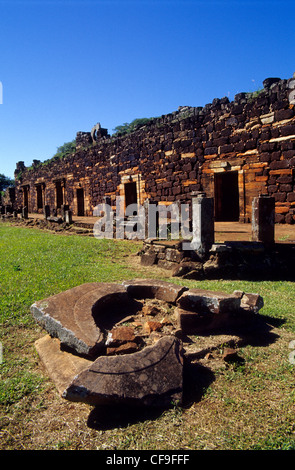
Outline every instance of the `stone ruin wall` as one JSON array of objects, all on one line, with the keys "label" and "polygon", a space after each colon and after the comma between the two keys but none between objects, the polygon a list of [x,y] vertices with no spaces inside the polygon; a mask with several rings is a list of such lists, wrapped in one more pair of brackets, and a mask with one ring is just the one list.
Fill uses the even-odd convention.
[{"label": "stone ruin wall", "polygon": [[[216,186],[223,174],[236,172],[238,188],[239,222],[247,222],[251,220],[252,199],[261,193],[273,196],[276,202],[276,223],[293,223],[295,219],[294,169],[295,165],[295,105],[290,99],[290,82],[295,80],[266,79],[263,83],[265,88],[254,97],[245,93],[239,93],[231,103],[227,98],[217,99],[203,108],[184,107],[175,112],[150,121],[130,134],[112,137],[105,133],[92,142],[91,132],[77,132],[77,151],[63,160],[54,160],[46,164],[35,161],[30,169],[19,162],[15,173],[17,180],[15,205],[19,208],[24,205],[24,194],[26,190],[29,212],[42,212],[42,205],[48,204],[51,209],[56,208],[58,184],[63,204],[67,204],[75,216],[79,213],[78,189],[83,189],[84,201],[84,215],[92,216],[95,205],[103,202],[106,195],[114,205],[116,196],[124,196],[124,185],[129,182],[136,182],[137,200],[142,205],[146,197],[155,202],[167,204],[175,201],[190,202],[192,191],[205,191],[207,196],[213,197],[217,190]],[[42,187],[42,203],[37,208],[37,186]]]}]

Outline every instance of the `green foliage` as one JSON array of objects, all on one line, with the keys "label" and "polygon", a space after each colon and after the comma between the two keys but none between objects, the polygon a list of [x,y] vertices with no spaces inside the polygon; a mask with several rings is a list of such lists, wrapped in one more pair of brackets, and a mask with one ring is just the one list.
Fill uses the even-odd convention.
[{"label": "green foliage", "polygon": [[251,102],[256,98],[258,97],[260,93],[264,91],[264,88],[258,88],[256,91],[252,92],[250,92],[246,93],[246,98]]},{"label": "green foliage", "polygon": [[57,159],[61,159],[61,160],[65,158],[76,151],[76,140],[74,139],[73,141],[64,143],[63,145],[57,148],[57,151],[53,157],[44,161],[41,165],[46,165]]},{"label": "green foliage", "polygon": [[3,174],[0,174],[0,189],[1,193],[3,191],[10,186],[14,186],[14,180],[8,177]]},{"label": "green foliage", "polygon": [[61,159],[70,154],[75,152],[76,150],[76,140],[74,139],[73,141],[65,143],[61,146],[57,148],[57,151],[55,155],[53,156],[56,157],[61,158]]},{"label": "green foliage", "polygon": [[115,131],[113,135],[122,134],[128,134],[132,132],[136,129],[137,126],[143,126],[151,120],[155,118],[136,118],[130,123],[123,123],[123,124],[116,127],[115,127],[114,131]]}]

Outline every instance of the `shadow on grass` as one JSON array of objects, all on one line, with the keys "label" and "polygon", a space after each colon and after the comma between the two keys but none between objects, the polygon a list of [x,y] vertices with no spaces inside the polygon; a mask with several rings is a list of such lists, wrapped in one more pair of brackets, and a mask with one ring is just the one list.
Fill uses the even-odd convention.
[{"label": "shadow on grass", "polygon": [[156,420],[168,408],[160,408],[138,407],[122,405],[117,405],[107,406],[95,406],[88,417],[87,426],[96,430],[109,430],[117,428],[125,428],[131,425],[146,421]]}]

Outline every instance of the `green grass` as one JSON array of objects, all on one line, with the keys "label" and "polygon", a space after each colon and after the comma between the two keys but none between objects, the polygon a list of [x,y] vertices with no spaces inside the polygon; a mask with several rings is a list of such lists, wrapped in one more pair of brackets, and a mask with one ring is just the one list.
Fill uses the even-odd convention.
[{"label": "green grass", "polygon": [[124,242],[117,242],[113,240],[97,240],[93,238],[87,238],[71,236],[62,236],[21,228],[2,226],[0,230],[0,255],[1,271],[0,292],[1,296],[0,321],[7,321],[11,324],[24,324],[32,321],[28,308],[33,302],[86,282],[112,282],[132,276],[134,272],[125,265],[120,262],[124,257],[137,250],[138,246]]},{"label": "green grass", "polygon": [[[266,341],[245,343],[238,351],[244,362],[225,366],[213,361],[201,363],[201,368],[194,372],[190,393],[194,399],[183,408],[176,406],[169,410],[140,412],[126,409],[116,410],[93,409],[87,405],[69,403],[61,398],[41,365],[33,342],[46,334],[32,319],[29,306],[34,302],[86,282],[115,282],[136,277],[161,278],[160,270],[142,267],[134,262],[135,258],[131,256],[139,250],[140,244],[129,241],[103,240],[73,235],[59,235],[34,229],[15,227],[3,222],[0,226],[0,264],[1,268],[0,287],[0,337],[3,347],[3,361],[0,365],[0,449],[108,449],[112,450],[161,449],[193,449],[295,450],[295,428],[294,424],[295,406],[295,366],[288,362],[288,342],[295,337],[295,286],[293,282],[277,281],[250,282],[246,281],[193,281],[165,276],[165,280],[191,287],[198,287],[232,293],[235,289],[259,293],[263,296],[265,305],[261,313],[270,326],[271,334]],[[89,426],[89,416],[94,413],[95,426]],[[221,345],[215,351],[218,356]]]}]

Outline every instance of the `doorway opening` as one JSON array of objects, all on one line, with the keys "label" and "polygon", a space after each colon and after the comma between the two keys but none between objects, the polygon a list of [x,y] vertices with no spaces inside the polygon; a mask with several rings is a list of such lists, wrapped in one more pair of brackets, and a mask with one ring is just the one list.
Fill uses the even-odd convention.
[{"label": "doorway opening", "polygon": [[79,216],[83,216],[85,215],[84,206],[84,189],[82,188],[78,188],[77,191],[77,215]]},{"label": "doorway opening", "polygon": [[127,207],[131,204],[137,204],[137,187],[136,182],[130,182],[124,184],[125,200],[125,207]]},{"label": "doorway opening", "polygon": [[218,173],[214,174],[214,187],[215,209],[215,221],[239,221],[239,198],[238,175],[238,171],[228,171],[230,172]]},{"label": "doorway opening", "polygon": [[43,209],[43,192],[42,185],[40,184],[36,186],[37,198],[37,209]]}]

